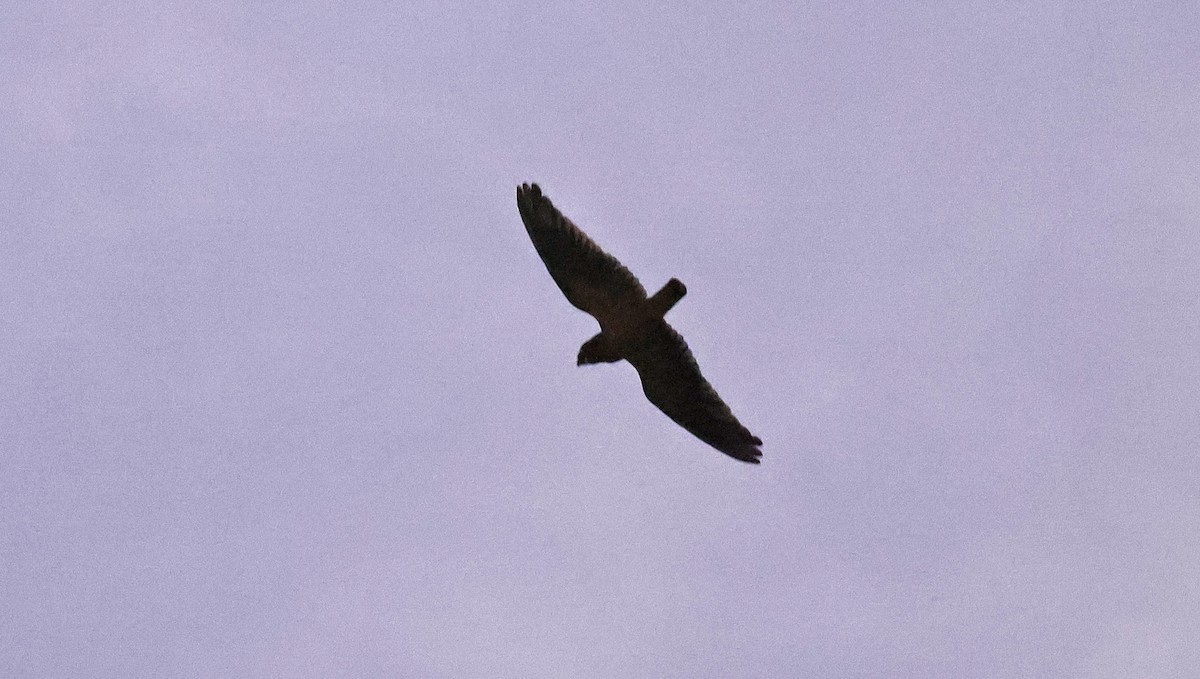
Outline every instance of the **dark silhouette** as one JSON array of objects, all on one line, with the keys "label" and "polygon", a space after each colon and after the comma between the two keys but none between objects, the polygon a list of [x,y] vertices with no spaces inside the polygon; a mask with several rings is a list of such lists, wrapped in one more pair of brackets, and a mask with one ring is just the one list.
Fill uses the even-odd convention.
[{"label": "dark silhouette", "polygon": [[664,314],[687,293],[684,284],[673,278],[650,298],[636,277],[616,259],[602,250],[583,231],[561,214],[535,184],[524,184],[516,190],[518,207],[527,231],[552,278],[573,305],[595,317],[602,331],[581,345],[576,365],[627,360],[637,369],[646,397],[671,419],[716,449],[740,461],[759,464],[761,440],[748,432],[705,379],[683,338],[664,320]]}]

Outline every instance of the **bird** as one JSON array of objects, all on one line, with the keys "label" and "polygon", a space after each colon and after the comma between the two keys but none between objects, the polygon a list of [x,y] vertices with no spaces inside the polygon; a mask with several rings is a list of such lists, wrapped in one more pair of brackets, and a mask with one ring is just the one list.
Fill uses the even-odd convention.
[{"label": "bird", "polygon": [[536,183],[522,183],[516,191],[518,209],[528,235],[550,275],[571,304],[594,317],[602,330],[580,346],[576,366],[627,361],[636,369],[646,398],[677,424],[717,450],[739,461],[754,464],[760,463],[762,441],[743,426],[705,378],[683,337],[663,317],[687,292],[686,286],[674,277],[651,297],[636,277],[614,257],[602,249],[555,206]]}]

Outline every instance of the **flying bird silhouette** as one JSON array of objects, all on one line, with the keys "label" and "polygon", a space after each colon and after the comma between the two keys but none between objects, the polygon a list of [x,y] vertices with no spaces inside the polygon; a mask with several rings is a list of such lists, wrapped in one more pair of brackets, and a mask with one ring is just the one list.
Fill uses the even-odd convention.
[{"label": "flying bird silhouette", "polygon": [[762,442],[741,424],[703,376],[685,341],[664,319],[664,314],[687,293],[684,284],[674,277],[650,297],[635,276],[615,258],[605,252],[553,205],[537,184],[522,184],[517,190],[517,204],[527,232],[551,276],[571,304],[596,318],[602,331],[581,345],[576,365],[626,360],[636,368],[646,397],[668,417],[706,443],[737,460],[758,464]]}]

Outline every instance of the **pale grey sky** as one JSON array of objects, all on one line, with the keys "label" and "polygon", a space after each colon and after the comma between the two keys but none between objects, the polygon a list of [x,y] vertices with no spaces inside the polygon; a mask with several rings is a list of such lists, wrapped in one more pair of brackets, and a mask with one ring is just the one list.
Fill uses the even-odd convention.
[{"label": "pale grey sky", "polygon": [[[440,3],[16,3],[0,7],[0,100],[0,581],[0,675],[11,677],[1200,677],[1200,232],[1200,11],[1195,3],[909,3],[712,3],[668,10],[639,3],[448,4]],[[690,291],[669,316],[733,411],[765,442],[761,467],[738,464],[691,437],[647,403],[630,365],[574,367],[575,352],[596,324],[564,301],[520,226],[513,189],[537,180],[554,202],[653,289],[675,275]]]}]

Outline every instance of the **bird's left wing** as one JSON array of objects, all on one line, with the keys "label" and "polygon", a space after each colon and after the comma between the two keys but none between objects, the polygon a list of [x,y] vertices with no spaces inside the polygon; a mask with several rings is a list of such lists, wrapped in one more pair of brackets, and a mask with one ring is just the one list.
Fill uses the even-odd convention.
[{"label": "bird's left wing", "polygon": [[605,252],[559,211],[541,191],[537,184],[523,184],[517,191],[517,202],[522,220],[537,251],[555,282],[574,306],[599,318],[610,309],[646,299],[646,291],[634,275],[615,258]]},{"label": "bird's left wing", "polygon": [[716,449],[738,460],[756,464],[760,462],[762,441],[743,426],[703,376],[685,341],[668,323],[660,319],[653,326],[639,347],[628,355],[627,359],[638,371],[645,394],[650,401],[675,422]]}]

